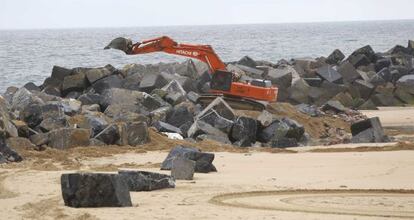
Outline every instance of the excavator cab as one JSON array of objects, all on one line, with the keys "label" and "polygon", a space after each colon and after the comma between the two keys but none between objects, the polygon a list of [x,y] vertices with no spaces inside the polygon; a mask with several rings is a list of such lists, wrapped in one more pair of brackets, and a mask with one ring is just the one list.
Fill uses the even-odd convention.
[{"label": "excavator cab", "polygon": [[213,75],[212,73],[212,78],[210,84],[210,88],[214,90],[226,91],[230,91],[233,77],[233,73],[232,72],[217,70]]}]

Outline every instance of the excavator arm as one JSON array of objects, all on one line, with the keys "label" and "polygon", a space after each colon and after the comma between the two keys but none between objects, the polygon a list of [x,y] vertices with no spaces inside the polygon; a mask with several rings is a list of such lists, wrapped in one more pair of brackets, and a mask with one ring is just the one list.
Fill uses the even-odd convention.
[{"label": "excavator arm", "polygon": [[143,54],[157,52],[163,52],[176,55],[184,56],[197,59],[207,64],[212,72],[213,73],[219,70],[226,71],[226,66],[214,51],[210,45],[197,45],[183,44],[179,44],[170,38],[166,36],[161,37],[152,39],[136,43],[129,47],[125,52],[130,55]]}]

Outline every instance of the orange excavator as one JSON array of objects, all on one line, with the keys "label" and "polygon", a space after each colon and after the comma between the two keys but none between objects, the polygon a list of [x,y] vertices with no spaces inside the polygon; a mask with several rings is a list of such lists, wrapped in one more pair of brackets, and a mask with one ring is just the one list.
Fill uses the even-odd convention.
[{"label": "orange excavator", "polygon": [[[259,110],[264,109],[266,104],[270,102],[276,102],[278,89],[271,85],[270,81],[258,79],[255,79],[248,82],[234,82],[234,73],[227,71],[226,66],[221,60],[210,45],[202,45],[180,44],[165,35],[161,37],[134,43],[129,39],[120,37],[113,40],[104,49],[108,49],[112,48],[124,51],[128,55],[145,54],[155,52],[163,52],[197,59],[207,64],[212,75],[210,85],[210,95],[201,96],[202,102],[210,101],[219,95],[223,95],[226,101],[233,107],[244,109]],[[250,108],[243,104],[241,103],[247,104]]]}]

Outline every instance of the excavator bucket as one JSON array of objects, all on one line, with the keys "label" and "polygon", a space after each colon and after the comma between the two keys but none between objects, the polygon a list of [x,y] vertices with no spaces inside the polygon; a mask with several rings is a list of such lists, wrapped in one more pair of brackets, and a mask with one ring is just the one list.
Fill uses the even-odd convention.
[{"label": "excavator bucket", "polygon": [[132,44],[133,45],[131,40],[121,37],[119,37],[114,39],[103,49],[108,49],[112,48],[113,49],[117,49],[122,51],[126,53],[132,48]]}]

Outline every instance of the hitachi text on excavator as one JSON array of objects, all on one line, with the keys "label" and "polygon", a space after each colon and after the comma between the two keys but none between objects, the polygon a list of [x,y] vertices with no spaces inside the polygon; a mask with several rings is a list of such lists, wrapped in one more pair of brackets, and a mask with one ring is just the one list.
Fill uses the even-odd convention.
[{"label": "hitachi text on excavator", "polygon": [[163,52],[197,59],[207,64],[211,73],[210,89],[209,94],[204,94],[199,98],[199,102],[203,104],[208,103],[218,96],[222,96],[232,107],[239,109],[260,110],[264,109],[267,103],[272,102],[276,102],[277,98],[278,89],[272,85],[270,81],[259,79],[254,79],[247,82],[238,82],[234,80],[234,73],[230,72],[226,69],[226,65],[218,56],[210,45],[202,45],[180,44],[165,35],[161,37],[134,43],[129,39],[121,37],[114,39],[110,43],[105,49],[111,48],[120,50],[124,52],[128,55],[133,55],[150,53],[155,52]]}]

